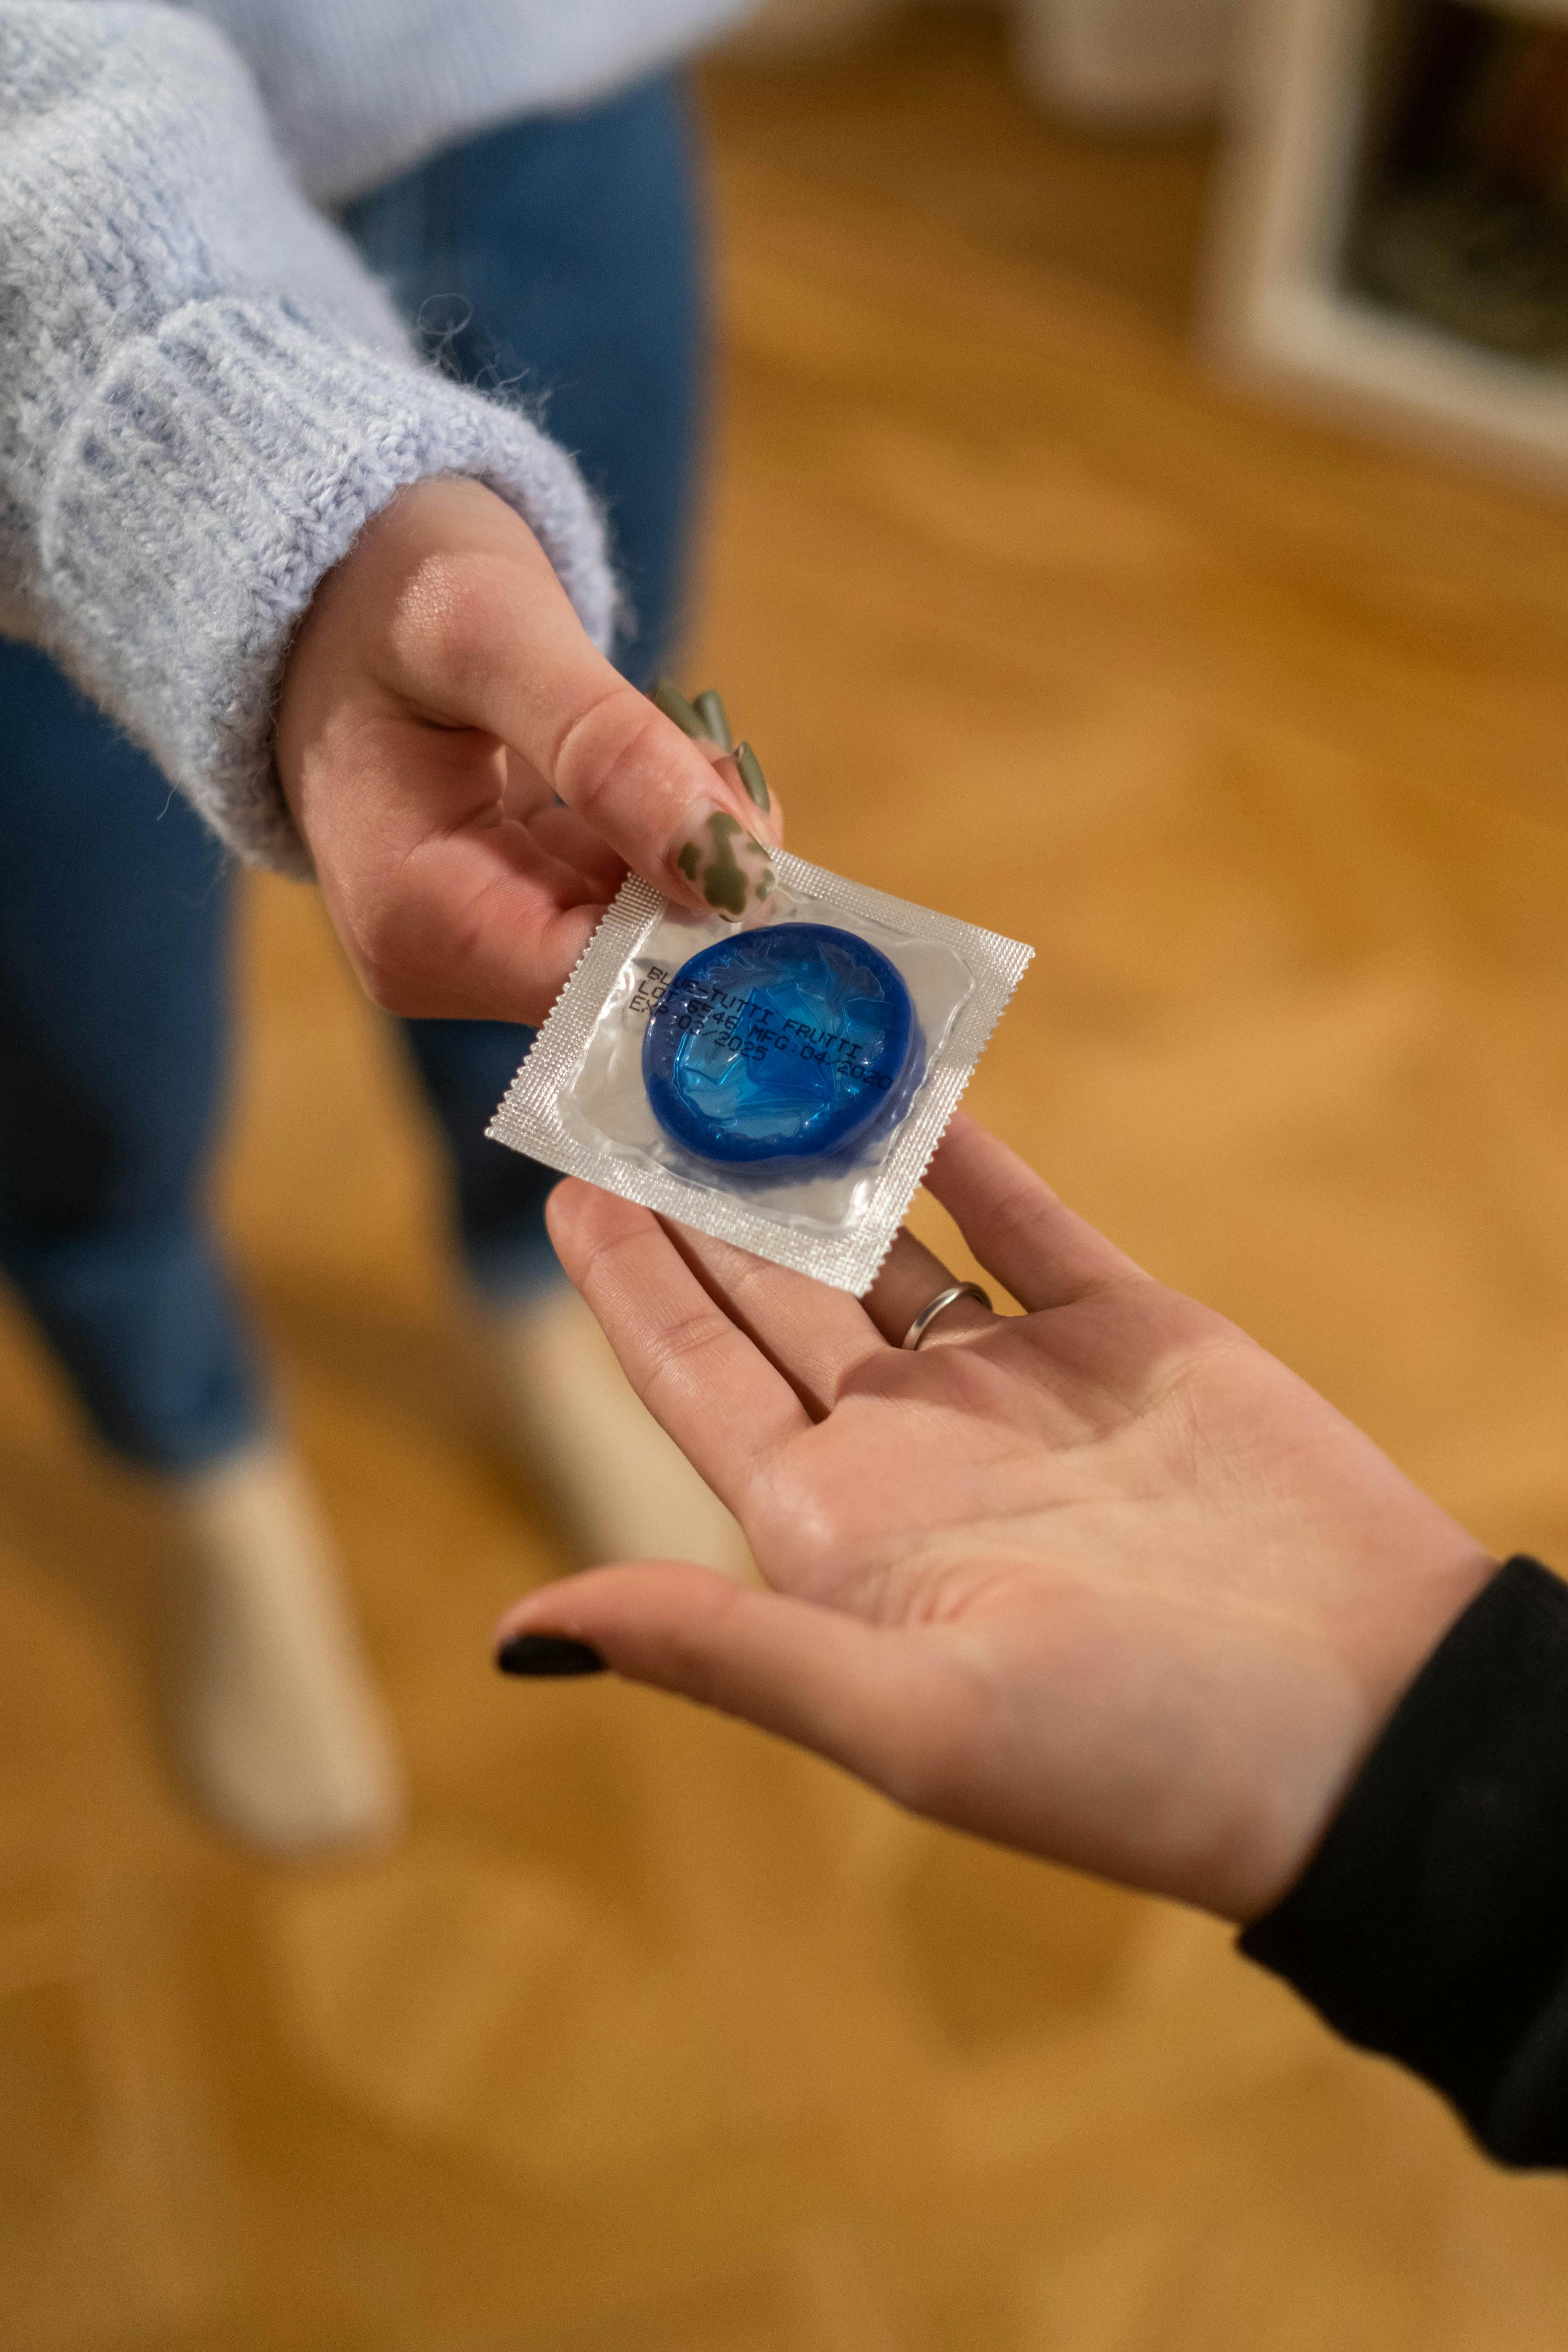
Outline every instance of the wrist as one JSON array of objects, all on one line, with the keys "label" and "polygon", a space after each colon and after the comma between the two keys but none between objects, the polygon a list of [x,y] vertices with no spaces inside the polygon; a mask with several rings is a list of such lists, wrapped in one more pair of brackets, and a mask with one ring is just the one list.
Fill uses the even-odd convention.
[{"label": "wrist", "polygon": [[1333,1612],[1321,1631],[1321,1652],[1310,1697],[1305,1696],[1294,1733],[1270,1773],[1256,1832],[1216,1908],[1244,1927],[1273,1908],[1301,1878],[1413,1683],[1462,1616],[1499,1571],[1500,1562],[1453,1522],[1447,1541],[1435,1541],[1421,1562],[1390,1575],[1385,1560],[1365,1563],[1355,1580],[1363,1595],[1361,1608],[1342,1624]]}]

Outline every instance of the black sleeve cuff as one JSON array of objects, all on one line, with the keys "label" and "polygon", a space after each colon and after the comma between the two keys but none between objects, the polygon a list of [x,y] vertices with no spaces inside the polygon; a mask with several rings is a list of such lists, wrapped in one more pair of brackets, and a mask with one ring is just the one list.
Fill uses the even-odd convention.
[{"label": "black sleeve cuff", "polygon": [[1568,2165],[1568,1588],[1531,1559],[1511,1559],[1454,1625],[1401,1703],[1301,1879],[1281,1903],[1243,1933],[1240,1949],[1285,1979],[1351,2042],[1401,2061],[1445,2093],[1490,2154],[1517,2166]]}]

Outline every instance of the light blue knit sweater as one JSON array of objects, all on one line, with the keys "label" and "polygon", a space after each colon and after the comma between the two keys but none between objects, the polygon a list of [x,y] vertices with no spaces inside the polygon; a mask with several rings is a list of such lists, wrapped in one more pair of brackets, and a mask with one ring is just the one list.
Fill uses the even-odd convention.
[{"label": "light blue knit sweater", "polygon": [[[535,529],[594,641],[607,644],[616,598],[600,516],[570,459],[515,408],[454,384],[416,359],[385,298],[295,183],[302,173],[319,194],[348,194],[485,123],[610,86],[737,10],[736,0],[216,0],[201,13],[222,18],[256,63],[198,15],[137,0],[0,0],[0,631],[47,648],[246,856],[300,870],[305,860],[271,771],[272,713],[289,640],[320,579],[401,487],[439,473],[477,477],[510,501]],[[287,119],[294,172],[275,142],[257,78]]]}]

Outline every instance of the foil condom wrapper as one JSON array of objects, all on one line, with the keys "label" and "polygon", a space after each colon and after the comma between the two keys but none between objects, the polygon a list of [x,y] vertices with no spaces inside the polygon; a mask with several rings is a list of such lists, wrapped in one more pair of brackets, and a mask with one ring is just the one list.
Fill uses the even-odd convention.
[{"label": "foil condom wrapper", "polygon": [[774,853],[778,888],[744,925],[678,907],[637,876],[624,883],[536,1038],[487,1132],[491,1139],[679,1222],[858,1296],[869,1289],[961,1095],[1034,950],[1003,936]]}]

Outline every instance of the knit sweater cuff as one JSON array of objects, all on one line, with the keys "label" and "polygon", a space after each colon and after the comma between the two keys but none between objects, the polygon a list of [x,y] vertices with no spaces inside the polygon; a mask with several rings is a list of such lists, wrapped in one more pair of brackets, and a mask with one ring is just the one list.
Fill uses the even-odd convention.
[{"label": "knit sweater cuff", "polygon": [[41,532],[43,607],[70,613],[69,666],[99,699],[115,710],[228,844],[248,859],[302,873],[310,864],[277,783],[271,754],[275,709],[289,644],[321,576],[342,558],[365,523],[409,483],[443,474],[477,478],[510,502],[534,530],[594,643],[607,649],[616,605],[602,519],[574,463],[523,415],[405,359],[358,344],[283,299],[215,299],[190,303],[119,352],[56,446]]}]

